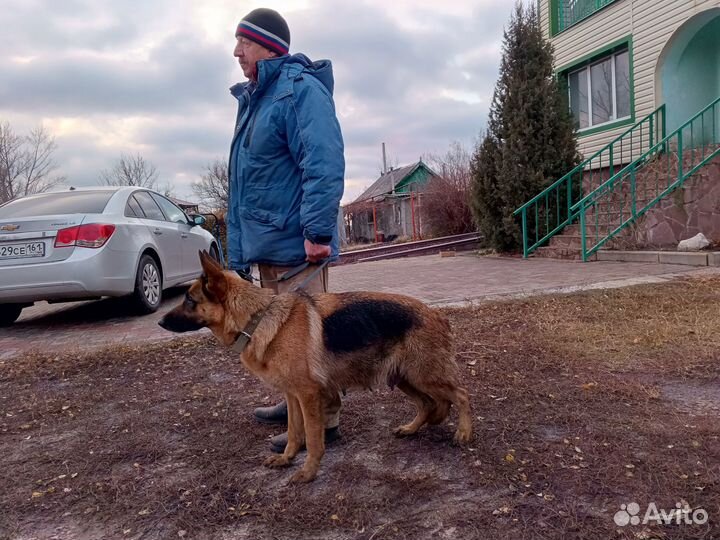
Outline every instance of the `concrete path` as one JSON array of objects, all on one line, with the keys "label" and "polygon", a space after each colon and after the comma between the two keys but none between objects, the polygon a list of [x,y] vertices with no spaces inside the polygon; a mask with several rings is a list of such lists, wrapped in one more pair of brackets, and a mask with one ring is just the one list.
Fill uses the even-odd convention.
[{"label": "concrete path", "polygon": [[542,293],[580,290],[594,288],[609,288],[644,283],[661,282],[679,275],[720,272],[720,268],[701,267],[673,264],[612,262],[597,262],[585,263],[545,258],[480,257],[472,254],[465,254],[454,257],[442,258],[437,255],[422,257],[362,263],[332,270],[331,286],[335,291],[370,290],[408,294],[433,305],[454,305],[504,297],[514,297]]},{"label": "concrete path", "polygon": [[[679,265],[639,263],[603,262],[582,263],[538,258],[526,260],[516,258],[465,256],[442,258],[438,255],[355,264],[330,269],[330,282],[332,291],[370,290],[408,294],[434,305],[458,305],[498,298],[603,287],[615,287],[648,282],[660,282],[681,275],[720,272],[718,268],[702,268]],[[0,329],[0,360],[37,352],[87,351],[107,346],[173,339],[175,335],[158,327],[156,322],[182,299],[185,289],[181,287],[166,292],[166,299],[158,313],[140,317],[134,316],[123,299],[108,299],[92,302],[50,305],[42,303],[25,310],[17,323],[9,328]]]}]

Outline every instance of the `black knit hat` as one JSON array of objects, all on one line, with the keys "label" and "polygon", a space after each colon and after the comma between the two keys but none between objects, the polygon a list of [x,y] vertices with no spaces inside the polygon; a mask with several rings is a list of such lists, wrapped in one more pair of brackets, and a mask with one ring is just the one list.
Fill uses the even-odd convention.
[{"label": "black knit hat", "polygon": [[288,25],[282,16],[277,12],[273,10],[265,8],[260,8],[252,11],[242,19],[237,28],[236,37],[242,36],[263,46],[268,49],[282,55],[289,53],[290,35]]}]

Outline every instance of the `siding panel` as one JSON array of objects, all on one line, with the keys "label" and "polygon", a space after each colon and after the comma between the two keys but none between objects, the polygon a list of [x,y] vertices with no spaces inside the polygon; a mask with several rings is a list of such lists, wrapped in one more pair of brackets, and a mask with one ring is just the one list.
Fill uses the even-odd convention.
[{"label": "siding panel", "polygon": [[[634,36],[632,46],[635,120],[639,121],[650,113],[660,104],[656,102],[655,74],[660,55],[673,34],[683,23],[699,12],[720,6],[720,0],[619,0],[551,39],[555,52],[555,68],[565,67],[603,47],[628,35]],[[604,146],[628,128],[628,126],[578,138],[581,153],[587,157]],[[540,13],[545,35],[549,34],[549,10],[550,0],[541,0]]]}]

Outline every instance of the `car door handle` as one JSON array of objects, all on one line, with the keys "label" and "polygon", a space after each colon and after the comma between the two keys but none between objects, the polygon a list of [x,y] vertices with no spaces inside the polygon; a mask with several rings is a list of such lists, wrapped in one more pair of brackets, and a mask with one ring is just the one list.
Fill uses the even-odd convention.
[{"label": "car door handle", "polygon": [[162,235],[162,231],[160,229],[156,229],[152,232],[156,235]]},{"label": "car door handle", "polygon": [[181,238],[188,238],[188,234],[184,233],[181,233]]}]

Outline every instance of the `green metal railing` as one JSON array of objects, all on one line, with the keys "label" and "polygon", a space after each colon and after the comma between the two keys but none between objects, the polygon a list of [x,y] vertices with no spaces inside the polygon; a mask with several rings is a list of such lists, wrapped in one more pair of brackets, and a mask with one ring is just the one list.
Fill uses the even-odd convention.
[{"label": "green metal railing", "polygon": [[561,32],[609,4],[616,0],[554,0],[552,3],[557,19],[557,32]]},{"label": "green metal railing", "polygon": [[592,192],[571,207],[571,212],[579,214],[583,261],[587,261],[590,256],[611,239],[650,209],[661,199],[680,186],[691,176],[716,156],[720,155],[720,96],[674,131],[654,144],[646,151]]},{"label": "green metal railing", "polygon": [[665,106],[662,105],[617,137],[607,145],[582,162],[528,202],[513,212],[514,216],[521,215],[523,240],[523,254],[525,258],[555,234],[572,222],[577,216],[577,204],[585,193],[590,193],[615,174],[622,165],[632,162],[634,157],[644,152],[665,136]]}]

